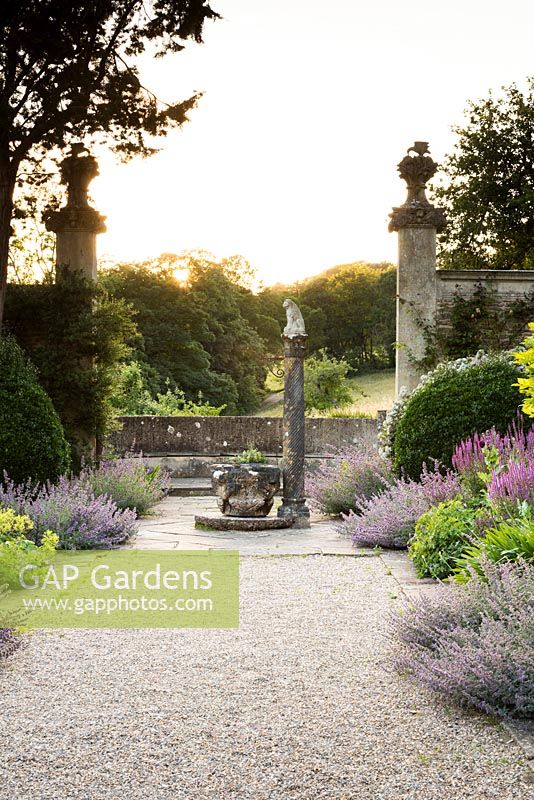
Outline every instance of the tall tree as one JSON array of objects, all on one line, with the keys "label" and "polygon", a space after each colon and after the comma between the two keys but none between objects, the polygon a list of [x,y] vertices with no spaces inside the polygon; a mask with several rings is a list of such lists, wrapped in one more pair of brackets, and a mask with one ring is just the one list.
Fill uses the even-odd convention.
[{"label": "tall tree", "polygon": [[0,329],[2,323],[7,277],[8,255],[14,191],[22,162],[54,148],[61,148],[75,139],[98,137],[125,158],[138,154],[147,155],[154,151],[150,137],[163,136],[172,125],[181,125],[198,98],[197,94],[176,104],[164,104],[141,84],[134,59],[149,50],[156,57],[180,51],[188,38],[200,42],[204,21],[218,16],[203,0],[46,0],[5,0],[0,10]]},{"label": "tall tree", "polygon": [[514,84],[504,88],[501,97],[490,93],[486,99],[468,103],[465,125],[453,128],[457,136],[456,147],[443,163],[444,185],[435,189],[435,195],[447,211],[448,226],[439,239],[439,258],[441,268],[482,269],[534,269],[534,78],[529,78],[524,92]]}]

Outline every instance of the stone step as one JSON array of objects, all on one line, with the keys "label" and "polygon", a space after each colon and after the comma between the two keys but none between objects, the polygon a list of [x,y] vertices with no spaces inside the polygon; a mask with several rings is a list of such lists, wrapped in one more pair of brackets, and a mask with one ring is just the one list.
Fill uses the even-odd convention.
[{"label": "stone step", "polygon": [[194,477],[192,478],[171,478],[171,485],[169,495],[185,497],[190,496],[212,496],[213,492],[210,478]]}]

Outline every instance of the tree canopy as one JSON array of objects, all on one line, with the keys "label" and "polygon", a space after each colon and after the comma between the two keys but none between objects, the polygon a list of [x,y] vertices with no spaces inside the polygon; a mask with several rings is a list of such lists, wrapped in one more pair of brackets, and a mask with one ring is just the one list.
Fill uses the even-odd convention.
[{"label": "tree canopy", "polygon": [[458,137],[455,148],[443,163],[444,185],[435,189],[435,196],[447,212],[448,226],[439,237],[439,259],[441,268],[472,269],[534,269],[534,78],[529,78],[524,92],[514,84],[504,88],[501,96],[491,93],[484,99],[468,103],[465,123],[453,129]]},{"label": "tree canopy", "polygon": [[104,141],[123,157],[154,152],[154,138],[165,134],[171,126],[182,124],[198,98],[198,94],[171,104],[163,103],[141,83],[135,59],[148,51],[156,57],[180,51],[188,38],[200,42],[205,20],[219,16],[202,0],[31,0],[2,3],[0,14],[0,106],[2,114],[0,137],[0,323],[1,327],[7,272],[8,251],[14,191],[21,163],[28,159],[42,158],[46,152],[63,147],[75,139]]}]

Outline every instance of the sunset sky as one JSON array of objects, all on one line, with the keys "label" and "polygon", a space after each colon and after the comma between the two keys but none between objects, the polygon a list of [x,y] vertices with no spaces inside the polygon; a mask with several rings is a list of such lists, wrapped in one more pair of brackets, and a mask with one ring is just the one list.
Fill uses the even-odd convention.
[{"label": "sunset sky", "polygon": [[225,19],[207,25],[204,45],[189,45],[185,52],[159,60],[144,59],[141,66],[142,81],[162,99],[175,102],[198,90],[206,92],[188,125],[161,141],[161,152],[153,158],[117,165],[109,154],[99,154],[101,176],[93,182],[92,195],[99,210],[108,217],[108,232],[99,238],[99,255],[119,260],[138,260],[162,253],[202,248],[220,257],[240,253],[256,267],[265,283],[296,280],[338,263],[360,260],[395,260],[396,237],[386,231],[390,208],[406,196],[395,166],[415,138],[430,141],[432,155],[439,161],[455,141],[449,126],[461,122],[466,101],[515,81],[522,85],[526,76],[534,73],[532,57],[533,0],[511,0],[506,5],[492,0],[450,0],[445,4],[424,0],[327,0],[214,0],[211,4]]}]

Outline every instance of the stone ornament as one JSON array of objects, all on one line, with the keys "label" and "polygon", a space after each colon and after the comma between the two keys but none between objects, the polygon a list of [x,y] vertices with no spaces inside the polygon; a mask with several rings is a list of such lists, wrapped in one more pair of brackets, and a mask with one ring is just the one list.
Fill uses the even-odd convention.
[{"label": "stone ornament", "polygon": [[212,478],[212,487],[217,498],[218,507],[224,516],[265,518],[272,509],[275,495],[280,486],[281,471],[278,467],[264,464],[218,464],[213,467]]},{"label": "stone ornament", "polygon": [[[434,228],[440,233],[445,227],[446,221],[444,210],[431,204],[426,196],[426,184],[436,173],[438,166],[434,160],[429,156],[428,142],[416,141],[413,146],[408,149],[407,154],[398,164],[398,169],[400,176],[407,184],[407,197],[405,202],[402,206],[394,208],[390,216],[389,231],[397,231],[405,227]],[[410,155],[413,151],[416,155]]]},{"label": "stone ornament", "polygon": [[97,160],[87,152],[81,143],[73,143],[71,147],[71,154],[65,158],[61,164],[61,173],[62,181],[67,187],[67,204],[58,211],[53,210],[47,212],[44,219],[47,229],[57,233],[67,230],[77,230],[95,233],[106,232],[105,219],[96,209],[89,205],[88,196],[89,183],[99,174]]},{"label": "stone ornament", "polygon": [[283,336],[291,338],[293,337],[306,335],[305,324],[300,310],[294,301],[290,299],[286,299],[283,304],[284,309],[286,310],[287,322],[283,332]]}]

